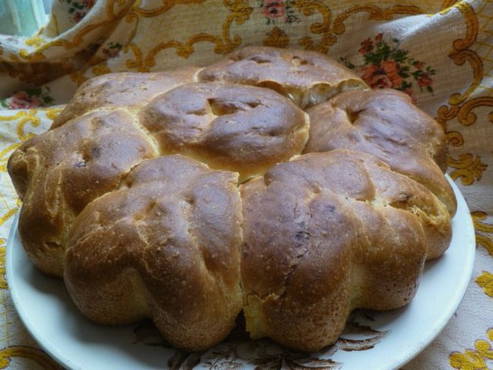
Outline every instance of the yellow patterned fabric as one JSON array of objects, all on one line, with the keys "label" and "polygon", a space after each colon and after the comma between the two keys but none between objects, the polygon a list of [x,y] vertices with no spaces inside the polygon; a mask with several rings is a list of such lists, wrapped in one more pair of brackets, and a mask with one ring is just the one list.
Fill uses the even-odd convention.
[{"label": "yellow patterned fabric", "polygon": [[[435,117],[446,129],[449,142],[449,173],[460,187],[472,211],[478,244],[473,278],[458,310],[445,329],[429,347],[403,369],[456,369],[469,370],[493,368],[493,177],[493,0],[380,0],[376,1],[292,0],[55,0],[52,17],[47,25],[35,35],[27,38],[0,35],[0,270],[4,274],[5,247],[10,226],[19,204],[6,171],[7,158],[23,140],[45,131],[78,86],[90,77],[115,71],[157,71],[185,65],[210,63],[239,47],[247,45],[264,45],[317,50],[338,59],[352,69],[374,88],[393,87],[408,93],[420,107]],[[0,368],[58,368],[25,331],[13,308],[5,278],[0,274]]]}]

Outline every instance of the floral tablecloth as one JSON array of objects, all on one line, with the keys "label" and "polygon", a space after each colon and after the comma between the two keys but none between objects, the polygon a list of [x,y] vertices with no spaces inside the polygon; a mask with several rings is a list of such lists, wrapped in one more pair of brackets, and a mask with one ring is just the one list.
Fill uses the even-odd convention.
[{"label": "floral tablecloth", "polygon": [[[456,369],[469,370],[493,368],[493,58],[493,0],[396,0],[364,1],[302,0],[55,0],[52,17],[47,25],[31,38],[0,35],[0,266],[4,274],[5,246],[10,225],[19,205],[6,171],[8,157],[22,141],[45,130],[79,85],[90,77],[116,71],[156,71],[183,65],[208,63],[241,46],[255,44],[316,50],[338,59],[357,73],[373,88],[391,87],[405,91],[423,109],[435,117],[446,128],[449,145],[449,173],[460,187],[468,202],[476,228],[477,250],[473,276],[463,301],[446,328],[428,348],[408,364],[403,369]],[[4,276],[0,274],[0,368],[58,368],[56,364],[35,343],[27,333],[15,312]]]}]

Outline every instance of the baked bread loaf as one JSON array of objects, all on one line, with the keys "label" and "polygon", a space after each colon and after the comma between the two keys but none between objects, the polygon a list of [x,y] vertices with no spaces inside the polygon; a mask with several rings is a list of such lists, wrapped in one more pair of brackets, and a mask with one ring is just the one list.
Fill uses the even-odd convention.
[{"label": "baked bread loaf", "polygon": [[211,171],[206,165],[179,155],[170,155],[142,162],[131,170],[118,190],[108,193],[90,203],[79,215],[71,231],[65,261],[65,279],[68,290],[83,313],[94,321],[106,324],[128,323],[151,316],[165,338],[170,338],[176,346],[201,350],[223,339],[233,327],[237,316],[242,307],[242,293],[240,287],[240,248],[242,240],[242,215],[237,172]]},{"label": "baked bread loaf", "polygon": [[199,160],[214,168],[225,169],[240,172],[240,180],[262,174],[275,163],[287,160],[302,151],[308,138],[308,115],[287,99],[268,89],[234,84],[206,83],[192,83],[179,86],[168,93],[158,96],[140,112],[140,120],[145,129],[153,135],[163,153],[180,153]]},{"label": "baked bread loaf", "polygon": [[78,89],[71,101],[53,122],[52,128],[62,125],[69,120],[74,118],[87,112],[99,108],[113,108],[120,107],[137,109],[148,102],[154,97],[185,83],[195,81],[195,75],[201,70],[194,67],[188,67],[169,72],[141,73],[123,72],[103,75],[89,80]]},{"label": "baked bread loaf", "polygon": [[412,106],[409,95],[393,90],[367,90],[342,93],[327,103],[318,105],[309,109],[311,130],[310,139],[304,152],[322,152],[340,148],[345,148],[372,154],[387,163],[395,170],[408,176],[425,185],[446,204],[451,214],[455,213],[455,198],[446,179],[441,174],[446,168],[446,144],[443,138],[443,131],[431,117]]},{"label": "baked bread loaf", "polygon": [[89,318],[102,324],[123,324],[150,317],[168,342],[186,350],[203,350],[221,341],[231,330],[238,314],[244,313],[247,330],[253,338],[268,337],[297,350],[317,351],[337,340],[351,311],[356,308],[386,310],[403,306],[413,298],[426,260],[443,255],[451,238],[450,222],[456,207],[454,195],[444,176],[446,150],[444,130],[402,93],[392,90],[370,90],[360,78],[326,56],[313,52],[249,46],[206,68],[190,67],[169,72],[108,74],[85,82],[47,132],[22,144],[12,155],[7,167],[23,204],[18,227],[26,253],[42,272],[63,278],[74,303]]},{"label": "baked bread loaf", "polygon": [[317,52],[273,48],[269,47],[246,47],[232,53],[222,61],[205,68],[199,72],[198,77],[200,81],[217,81],[237,83],[263,87],[271,89],[291,99],[303,109],[325,101],[343,91],[355,89],[366,89],[366,84],[349,70],[335,61]]},{"label": "baked bread loaf", "polygon": [[338,149],[330,152],[305,154],[291,161],[276,165],[264,175],[241,185],[244,219],[244,239],[242,259],[242,278],[245,300],[244,311],[248,333],[255,338],[267,336],[287,346],[307,351],[316,351],[335,341],[343,329],[347,317],[354,308],[385,310],[403,306],[413,297],[425,259],[443,252],[443,244],[448,242],[450,234],[449,214],[445,205],[428,189],[410,178],[393,171],[383,162],[365,153]]}]

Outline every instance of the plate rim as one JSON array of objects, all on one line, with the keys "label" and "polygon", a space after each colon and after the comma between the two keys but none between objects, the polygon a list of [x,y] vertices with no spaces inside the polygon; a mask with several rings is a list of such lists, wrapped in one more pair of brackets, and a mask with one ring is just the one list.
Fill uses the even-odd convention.
[{"label": "plate rim", "polygon": [[[445,176],[452,188],[456,197],[457,204],[464,208],[464,223],[461,225],[467,234],[468,241],[464,247],[472,250],[467,255],[462,266],[465,273],[463,275],[469,277],[463,279],[454,291],[454,304],[448,306],[441,312],[445,312],[435,323],[427,336],[426,335],[401,357],[389,365],[388,369],[392,369],[399,368],[407,363],[420,354],[441,332],[450,320],[462,301],[472,276],[475,258],[476,248],[475,232],[470,210],[464,197],[461,191],[447,173]],[[9,293],[16,311],[21,321],[27,330],[39,346],[57,362],[61,365],[71,369],[78,368],[78,364],[74,364],[72,360],[63,355],[58,349],[56,344],[49,346],[47,341],[39,339],[38,331],[33,324],[33,321],[28,319],[28,315],[19,299],[17,290],[10,289],[16,284],[10,284],[14,280],[13,263],[13,244],[14,237],[17,232],[17,228],[20,211],[17,211],[9,230],[6,248],[6,260],[5,267]],[[60,280],[60,284],[64,281]]]},{"label": "plate rim", "polygon": [[441,320],[437,320],[434,326],[434,330],[430,331],[430,335],[424,337],[416,346],[414,351],[409,351],[409,355],[403,357],[401,361],[396,361],[394,368],[400,368],[416,357],[427,348],[436,337],[441,333],[456,311],[462,302],[472,277],[476,252],[476,243],[474,226],[469,207],[462,193],[459,188],[448,174],[444,174],[452,188],[457,202],[457,208],[464,207],[465,216],[465,221],[463,226],[465,230],[469,231],[469,235],[466,235],[471,239],[466,243],[465,247],[469,246],[473,250],[467,256],[468,258],[463,265],[465,274],[468,278],[461,281],[461,285],[454,290],[456,299],[454,301],[455,303],[449,306],[444,310],[446,314],[441,316]]},{"label": "plate rim", "polygon": [[22,305],[18,296],[18,292],[10,288],[16,284],[10,284],[13,279],[13,253],[11,251],[13,247],[13,242],[15,234],[18,232],[17,227],[19,218],[21,211],[17,211],[9,231],[6,249],[6,264],[5,262],[7,285],[10,296],[16,311],[22,323],[31,336],[42,349],[55,361],[60,365],[67,368],[72,369],[76,368],[77,364],[73,364],[72,360],[64,356],[60,353],[58,353],[57,346],[47,346],[46,343],[38,339],[37,331],[33,325],[31,320],[26,319],[27,314],[22,307]]}]

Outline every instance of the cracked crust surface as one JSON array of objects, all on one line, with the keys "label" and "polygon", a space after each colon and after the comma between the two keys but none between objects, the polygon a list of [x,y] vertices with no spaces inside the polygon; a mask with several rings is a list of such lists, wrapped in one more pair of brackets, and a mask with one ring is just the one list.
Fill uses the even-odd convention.
[{"label": "cracked crust surface", "polygon": [[142,125],[157,139],[163,153],[181,153],[202,161],[213,168],[230,170],[239,172],[242,179],[261,174],[274,164],[289,159],[294,155],[301,153],[307,141],[309,127],[308,116],[286,98],[271,90],[255,87],[226,83],[193,83],[183,85],[157,97],[140,112]]},{"label": "cracked crust surface", "polygon": [[144,161],[132,170],[121,189],[107,194],[91,203],[79,216],[69,236],[64,278],[70,294],[81,311],[94,321],[106,324],[124,323],[151,316],[165,338],[175,346],[198,350],[206,349],[226,336],[232,328],[242,305],[240,285],[240,245],[242,240],[240,199],[237,185],[238,175],[231,172],[212,171],[203,164],[179,155],[174,155]]},{"label": "cracked crust surface", "polygon": [[248,331],[255,337],[268,336],[287,346],[308,351],[315,351],[335,341],[343,328],[344,317],[355,308],[390,309],[404,306],[413,296],[427,255],[439,255],[448,245],[451,235],[448,211],[441,201],[425,187],[411,179],[391,170],[388,165],[365,153],[342,150],[328,152],[305,154],[289,162],[278,164],[264,175],[241,186],[244,214],[244,243],[242,259],[242,279],[246,303],[244,309]]},{"label": "cracked crust surface", "polygon": [[217,81],[230,82],[264,87],[275,90],[279,93],[288,97],[303,109],[323,102],[343,91],[357,89],[364,89],[368,86],[349,69],[322,54],[309,51],[290,49],[282,49],[252,46],[243,48],[230,54],[227,58],[203,69],[198,75],[199,81]]},{"label": "cracked crust surface", "polygon": [[383,89],[375,90],[344,92],[327,102],[316,106],[308,110],[311,122],[310,131],[310,138],[305,149],[305,153],[316,152],[324,152],[340,148],[359,151],[371,154],[389,164],[394,170],[404,174],[427,186],[446,204],[451,214],[455,214],[456,202],[452,189],[442,174],[446,167],[446,153],[445,136],[443,130],[433,118],[413,106],[409,96],[396,90]]},{"label": "cracked crust surface", "polygon": [[119,187],[122,179],[131,168],[142,161],[157,155],[145,136],[134,128],[132,116],[122,110],[93,111],[56,129],[33,138],[22,144],[9,159],[8,168],[17,191],[23,202],[19,223],[19,229],[24,248],[37,267],[47,274],[61,276],[63,272],[63,262],[67,235],[75,218],[88,203],[100,196]]}]

